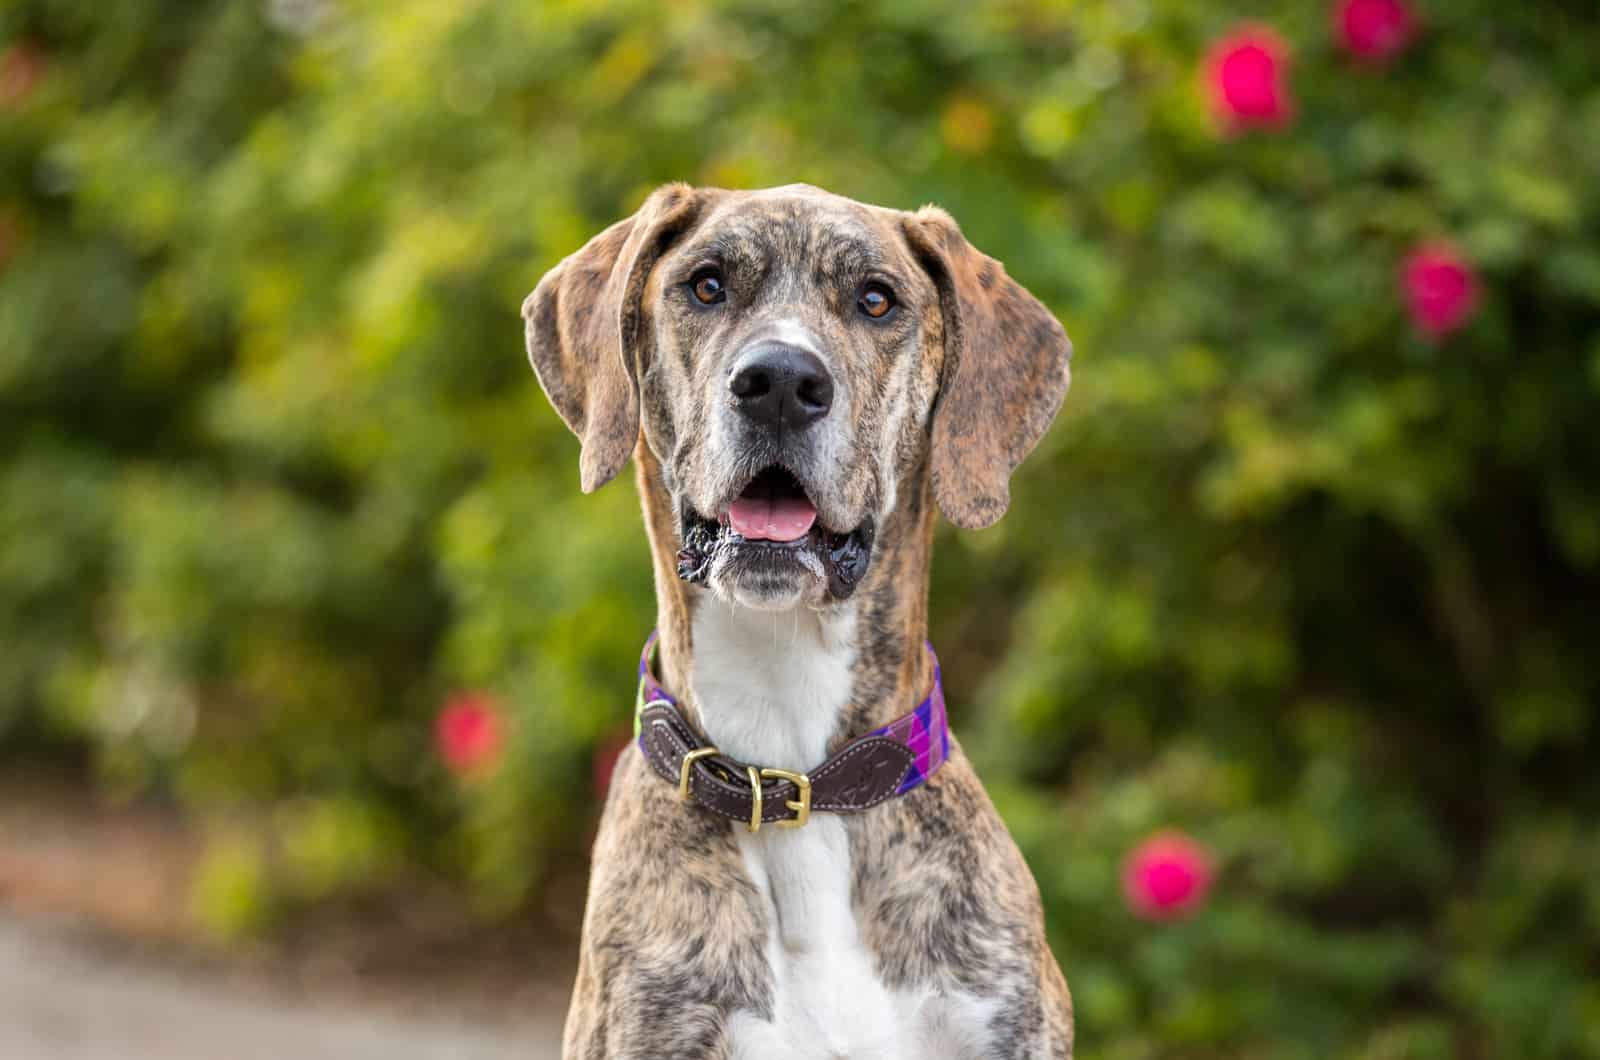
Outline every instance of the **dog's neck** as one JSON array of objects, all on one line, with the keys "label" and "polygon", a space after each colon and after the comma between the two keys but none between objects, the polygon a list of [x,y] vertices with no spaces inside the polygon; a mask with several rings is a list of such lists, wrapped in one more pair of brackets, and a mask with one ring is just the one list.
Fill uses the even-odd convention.
[{"label": "dog's neck", "polygon": [[675,518],[656,460],[642,441],[635,453],[638,485],[651,546],[658,606],[657,675],[701,734],[728,754],[745,761],[795,770],[812,769],[844,741],[885,725],[914,707],[928,692],[933,670],[925,648],[928,574],[932,535],[931,500],[925,474],[912,476],[910,489],[902,485],[896,507],[880,527],[871,567],[851,600],[819,610],[802,607],[783,612],[762,612],[727,603],[707,589],[686,585],[677,575]]}]

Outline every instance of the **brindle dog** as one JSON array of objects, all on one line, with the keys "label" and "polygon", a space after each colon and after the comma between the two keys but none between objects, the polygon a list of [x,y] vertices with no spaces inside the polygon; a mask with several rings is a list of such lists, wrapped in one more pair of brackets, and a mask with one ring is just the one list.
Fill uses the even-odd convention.
[{"label": "brindle dog", "polygon": [[[657,675],[698,731],[736,760],[804,772],[851,738],[886,724],[926,696],[934,673],[924,642],[934,504],[963,529],[992,525],[1009,506],[1008,476],[1045,431],[1068,391],[1070,344],[1058,321],[936,207],[911,213],[860,204],[805,185],[743,193],[670,184],[549,272],[523,306],[529,357],[555,409],[581,440],[581,488],[590,492],[614,477],[632,453],[653,557],[660,632]],[[577,983],[564,1035],[567,1058],[1068,1058],[1073,1022],[1068,988],[1047,946],[1037,886],[956,741],[946,764],[924,785],[857,815],[815,814],[803,828],[748,830],[682,801],[631,746],[619,759],[595,847]]]}]

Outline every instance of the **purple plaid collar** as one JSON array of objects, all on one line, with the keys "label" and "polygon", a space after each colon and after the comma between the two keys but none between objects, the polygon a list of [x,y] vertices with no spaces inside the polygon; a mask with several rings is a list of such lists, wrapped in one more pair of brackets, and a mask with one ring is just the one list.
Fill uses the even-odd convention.
[{"label": "purple plaid collar", "polygon": [[[888,724],[867,734],[872,737],[885,737],[905,745],[914,755],[916,760],[894,794],[902,795],[921,785],[941,767],[949,757],[949,725],[943,693],[940,666],[932,646],[929,642],[926,647],[935,669],[930,693],[911,711]],[[639,681],[635,712],[635,738],[642,743],[639,718],[646,705],[655,700],[663,700],[677,708],[679,702],[659,684],[651,669],[651,660],[658,638],[658,631],[652,631],[642,651],[639,666]]]}]

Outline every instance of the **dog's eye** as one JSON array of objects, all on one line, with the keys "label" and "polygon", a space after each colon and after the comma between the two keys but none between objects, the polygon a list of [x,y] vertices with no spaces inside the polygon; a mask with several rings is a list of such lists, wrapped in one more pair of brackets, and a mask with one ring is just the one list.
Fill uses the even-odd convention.
[{"label": "dog's eye", "polygon": [[705,269],[695,274],[690,283],[691,290],[698,301],[703,304],[710,305],[725,301],[726,293],[721,275],[716,269]]},{"label": "dog's eye", "polygon": [[894,294],[886,287],[880,284],[874,283],[867,285],[858,300],[858,308],[867,316],[877,319],[885,317],[895,306]]}]

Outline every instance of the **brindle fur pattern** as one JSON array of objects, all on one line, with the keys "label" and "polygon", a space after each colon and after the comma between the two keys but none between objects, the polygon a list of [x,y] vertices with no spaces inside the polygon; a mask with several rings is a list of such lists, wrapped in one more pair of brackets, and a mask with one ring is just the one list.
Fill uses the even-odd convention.
[{"label": "brindle fur pattern", "polygon": [[[718,413],[733,356],[759,338],[802,330],[826,347],[836,379],[836,433],[818,439],[807,466],[795,468],[826,526],[843,529],[875,517],[878,543],[865,579],[848,605],[807,588],[804,607],[855,607],[857,640],[849,706],[840,717],[832,746],[891,720],[921,698],[933,676],[923,646],[935,502],[958,526],[988,526],[1008,505],[1007,477],[1048,425],[1066,392],[1070,346],[1056,321],[995,262],[970,247],[948,215],[932,206],[912,214],[862,205],[804,186],[745,193],[671,185],[547,274],[525,305],[530,355],[553,404],[582,441],[582,486],[591,490],[616,474],[631,448],[653,560],[661,636],[659,675],[698,724],[690,678],[695,610],[708,594],[738,587],[687,585],[675,571],[682,514],[721,511],[753,471],[775,459]],[[726,1021],[740,1009],[769,1019],[773,986],[764,946],[773,914],[750,882],[730,824],[679,802],[630,745],[619,760],[595,846],[579,971],[564,1041],[568,1058],[729,1058]],[[880,978],[889,988],[961,991],[993,1002],[989,1056],[1069,1058],[1073,1038],[1067,986],[1046,944],[1038,888],[956,741],[950,759],[928,784],[846,822],[853,876],[850,903]],[[687,298],[688,279],[709,260],[722,267],[733,312],[708,313]],[[890,322],[864,322],[853,313],[856,292],[869,279],[887,280],[900,303]]]}]

